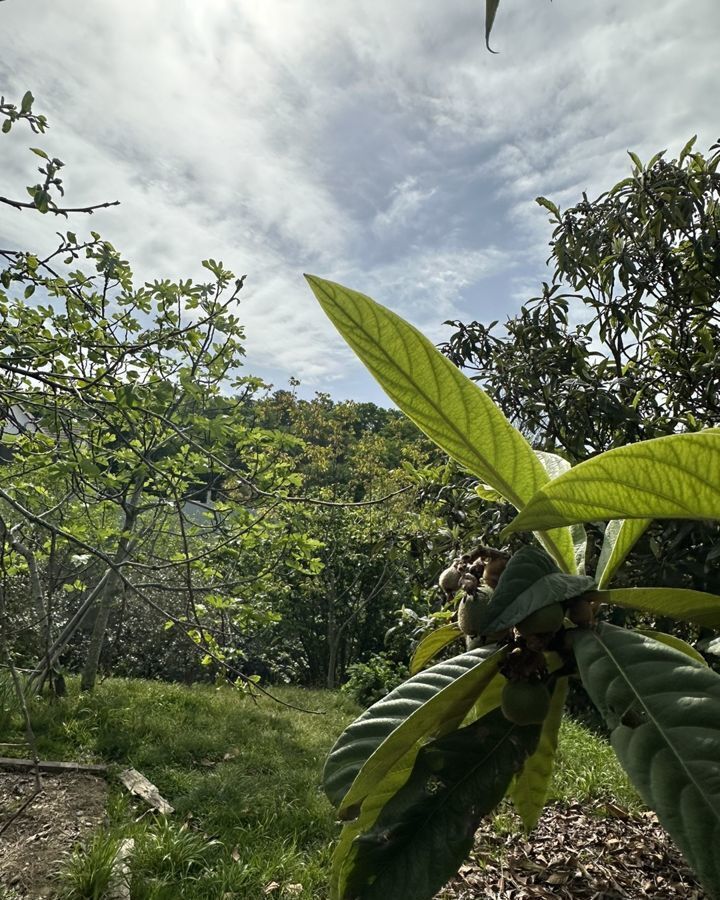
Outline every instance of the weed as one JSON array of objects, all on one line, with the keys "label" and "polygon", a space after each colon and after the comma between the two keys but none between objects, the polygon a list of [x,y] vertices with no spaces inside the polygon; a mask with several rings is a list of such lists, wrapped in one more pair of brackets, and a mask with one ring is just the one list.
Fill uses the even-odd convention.
[{"label": "weed", "polygon": [[120,840],[117,834],[103,830],[97,833],[86,848],[79,847],[74,850],[70,859],[60,876],[62,887],[59,895],[62,900],[102,900],[108,886]]}]

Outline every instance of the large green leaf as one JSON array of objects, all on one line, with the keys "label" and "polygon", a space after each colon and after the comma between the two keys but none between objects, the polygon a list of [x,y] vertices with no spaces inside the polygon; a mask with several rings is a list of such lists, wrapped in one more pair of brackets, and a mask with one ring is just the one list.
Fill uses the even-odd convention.
[{"label": "large green leaf", "polygon": [[348,880],[352,873],[359,846],[355,839],[372,828],[385,805],[404,785],[412,773],[416,756],[411,759],[402,759],[389,770],[381,781],[377,783],[362,802],[359,816],[354,820],[344,824],[339,840],[334,850],[330,877],[331,900],[338,900],[345,896]]},{"label": "large green leaf", "polygon": [[644,636],[608,625],[603,625],[594,630],[577,629],[574,648],[582,681],[611,731],[611,741],[620,761],[646,803],[655,810],[661,823],[667,829],[710,894],[720,896],[720,758],[720,676],[679,651]]},{"label": "large green leaf", "polygon": [[627,519],[625,520],[610,520],[607,525],[595,574],[595,578],[600,589],[604,588],[627,557],[629,552],[649,526],[651,519]]},{"label": "large green leaf", "polygon": [[714,629],[720,628],[720,596],[689,589],[651,587],[647,588],[633,588],[613,589],[599,592],[599,599],[604,602],[661,616],[666,616]]},{"label": "large green leaf", "polygon": [[496,710],[473,724],[426,745],[419,753],[410,778],[383,808],[373,828],[356,839],[358,850],[345,896],[349,900],[429,900],[457,870],[471,849],[475,832],[481,819],[495,808],[505,794],[512,778],[536,747],[540,726],[517,726],[505,719],[500,710]]},{"label": "large green leaf", "polygon": [[534,828],[544,807],[548,793],[558,741],[558,737],[568,690],[568,677],[560,677],[554,687],[549,712],[543,724],[538,746],[514,781],[510,794],[513,803],[522,820],[527,832]]},{"label": "large green leaf", "polygon": [[569,575],[560,572],[550,557],[540,549],[532,546],[524,546],[511,557],[484,613],[481,629],[482,633],[489,633],[503,630],[515,625],[539,608],[577,596],[593,588],[595,583],[589,576]]},{"label": "large green leaf", "polygon": [[[587,533],[582,524],[576,524],[570,527],[571,536],[574,548],[575,570],[580,573],[584,572],[587,546]],[[571,463],[557,454],[536,450],[536,455],[552,480],[558,477],[571,469]]]},{"label": "large green leaf", "polygon": [[635,632],[658,641],[684,653],[700,664],[707,666],[708,664],[700,652],[683,640],[673,635],[658,631],[654,629],[636,628],[631,629]]},{"label": "large green leaf", "polygon": [[417,674],[442,650],[451,643],[461,637],[463,633],[456,624],[447,624],[435,630],[424,636],[417,646],[410,662],[410,671],[411,675]]},{"label": "large green leaf", "polygon": [[[397,406],[438,446],[519,509],[548,481],[548,475],[527,441],[481,388],[467,378],[415,328],[391,311],[364,295],[332,282],[308,275],[307,279],[321,306],[340,333]],[[570,532],[565,529],[540,537],[558,562],[568,571],[574,571],[574,548]]]},{"label": "large green leaf", "polygon": [[[396,763],[372,789],[363,801],[358,818],[344,825],[340,838],[334,852],[331,874],[331,899],[336,900],[343,895],[349,875],[352,871],[358,846],[353,842],[357,836],[369,830],[375,822],[385,804],[402,788],[412,773],[416,755],[412,753],[408,753]],[[471,724],[499,707],[501,703],[502,692],[507,680],[500,672],[496,672],[464,718],[462,725]],[[562,663],[557,654],[546,654],[550,671],[557,669]]]},{"label": "large green leaf", "polygon": [[610,518],[629,519],[663,518],[720,519],[720,430],[711,429],[702,432],[667,436],[610,450],[578,465],[540,489],[508,527],[504,533],[554,528],[579,522]]},{"label": "large green leaf", "polygon": [[324,786],[329,798],[337,805],[339,818],[353,818],[364,798],[396,763],[408,754],[414,755],[424,741],[450,732],[460,724],[478,696],[496,672],[507,651],[493,647],[478,649],[441,663],[411,678],[369,709],[343,733],[329,755],[324,772]]}]

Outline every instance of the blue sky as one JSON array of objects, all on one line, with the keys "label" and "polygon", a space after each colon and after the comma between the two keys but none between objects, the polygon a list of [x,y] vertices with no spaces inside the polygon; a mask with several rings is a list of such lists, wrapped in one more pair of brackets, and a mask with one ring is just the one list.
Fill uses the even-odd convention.
[{"label": "blue sky", "polygon": [[[17,196],[17,186],[35,181],[29,142],[67,161],[66,186],[74,205],[119,198],[122,206],[72,223],[75,231],[98,230],[132,262],[138,278],[201,276],[200,260],[211,255],[247,278],[239,313],[247,328],[247,369],[285,387],[290,376],[301,378],[303,393],[326,390],[336,397],[385,401],[383,395],[326,321],[301,278],[306,270],[350,285],[392,307],[439,341],[447,332],[443,319],[503,319],[534,293],[543,277],[550,225],[533,198],[542,193],[564,206],[605,189],[629,173],[628,147],[644,158],[665,147],[674,155],[693,133],[704,150],[720,136],[717,99],[720,4],[715,0],[502,0],[492,39],[498,55],[485,52],[481,0],[7,0],[0,4],[0,92],[16,100],[29,88],[52,124],[47,136],[31,139],[18,127],[1,142],[0,194]],[[42,248],[63,223],[0,206],[0,243]]]}]

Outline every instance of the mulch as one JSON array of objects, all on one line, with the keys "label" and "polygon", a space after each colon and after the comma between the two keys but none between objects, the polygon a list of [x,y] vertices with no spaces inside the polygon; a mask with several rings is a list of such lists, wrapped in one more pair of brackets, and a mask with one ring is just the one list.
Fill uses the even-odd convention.
[{"label": "mulch", "polygon": [[459,875],[435,900],[533,900],[537,898],[558,898],[562,900],[673,900],[710,900],[702,890],[673,843],[650,812],[631,815],[613,804],[590,805],[550,805],[535,828],[528,837],[520,831],[519,819],[511,833],[499,833],[491,822],[480,827],[472,860],[462,867]]}]

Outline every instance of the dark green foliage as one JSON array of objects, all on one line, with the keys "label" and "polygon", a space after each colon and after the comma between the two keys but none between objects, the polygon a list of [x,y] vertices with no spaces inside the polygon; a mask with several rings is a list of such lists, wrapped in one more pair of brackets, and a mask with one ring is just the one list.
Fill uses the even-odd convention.
[{"label": "dark green foliage", "polygon": [[717,776],[720,753],[720,675],[683,653],[647,637],[604,624],[595,631],[579,631],[574,642],[575,653],[583,683],[606,721],[616,754],[646,803],[654,809],[712,896],[720,896],[720,860],[716,851],[720,837],[720,783]]},{"label": "dark green foliage", "polygon": [[412,897],[416,900],[429,900],[457,869],[471,848],[474,834],[482,818],[493,810],[503,797],[513,777],[536,747],[539,735],[539,726],[521,727],[508,722],[499,710],[468,726],[425,745],[419,753],[409,779],[383,809],[373,828],[357,839],[358,853],[351,880],[344,896],[356,900],[380,900],[384,898]]},{"label": "dark green foliage", "polygon": [[353,663],[347,669],[347,680],[342,688],[342,692],[361,707],[368,707],[383,697],[409,677],[408,667],[391,659],[385,654],[380,653],[372,657],[366,662]]},{"label": "dark green foliage", "polygon": [[497,631],[515,625],[537,610],[581,594],[594,586],[594,580],[587,576],[562,574],[549,555],[538,547],[526,546],[513,555],[502,575],[485,614],[484,631]]},{"label": "dark green foliage", "polygon": [[[487,390],[506,415],[539,449],[560,452],[574,463],[611,448],[654,437],[699,429],[717,422],[720,416],[720,361],[716,337],[720,329],[720,144],[703,154],[691,139],[674,160],[659,152],[645,166],[633,154],[631,174],[594,200],[586,198],[564,211],[542,197],[537,201],[549,211],[553,230],[551,241],[551,274],[541,293],[503,324],[451,321],[456,330],[442,350]],[[720,527],[714,523],[654,523],[620,576],[628,584],[656,583],[720,593],[720,566],[713,564],[720,547]]]}]

